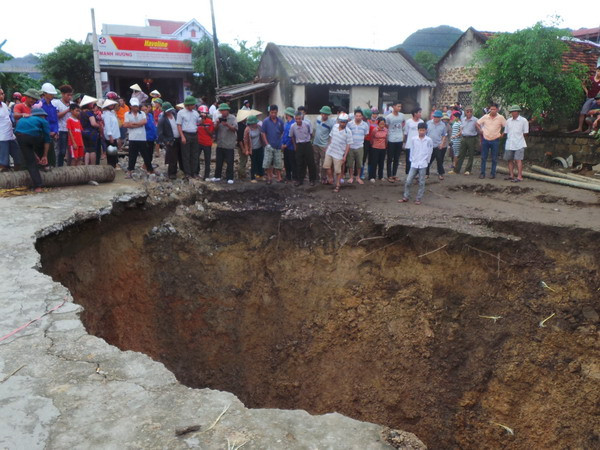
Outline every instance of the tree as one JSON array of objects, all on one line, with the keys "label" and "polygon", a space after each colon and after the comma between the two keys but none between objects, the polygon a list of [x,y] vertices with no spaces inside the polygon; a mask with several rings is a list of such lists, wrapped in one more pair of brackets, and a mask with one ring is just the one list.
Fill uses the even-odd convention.
[{"label": "tree", "polygon": [[540,22],[532,27],[512,33],[503,33],[489,39],[486,44],[476,55],[474,65],[479,67],[473,87],[476,106],[481,109],[493,100],[507,106],[515,103],[524,109],[524,115],[542,118],[545,123],[557,123],[572,116],[579,106],[582,90],[582,82],[588,69],[580,64],[574,64],[568,67],[563,67],[563,53],[569,48],[562,39],[570,36],[567,30],[562,30],[553,26],[545,26]]},{"label": "tree", "polygon": [[[6,100],[8,103],[11,99],[11,94],[18,91],[23,92],[30,88],[39,88],[40,83],[36,80],[25,74],[15,73],[6,73],[2,72],[0,75],[0,85],[6,94]],[[0,50],[0,62],[4,62],[13,59],[13,56],[5,52]]]},{"label": "tree", "polygon": [[[262,52],[262,43],[260,39],[254,46],[248,46],[247,41],[236,41],[239,51],[226,44],[219,44],[219,51],[221,63],[220,72],[220,85],[224,86],[242,83],[250,81],[255,77]],[[216,83],[215,79],[214,62],[212,40],[205,38],[197,43],[192,43],[192,55],[194,70],[196,75],[193,87],[194,95],[214,98]]]},{"label": "tree", "polygon": [[436,78],[436,73],[435,66],[439,59],[436,55],[431,52],[427,51],[420,51],[416,53],[414,58],[416,62],[424,68],[429,74],[432,78]]},{"label": "tree", "polygon": [[57,87],[64,84],[70,84],[76,92],[92,94],[95,93],[95,89],[93,65],[93,50],[91,44],[75,41],[70,38],[64,41],[51,52],[40,56],[40,62],[39,66],[45,78],[51,82]]}]

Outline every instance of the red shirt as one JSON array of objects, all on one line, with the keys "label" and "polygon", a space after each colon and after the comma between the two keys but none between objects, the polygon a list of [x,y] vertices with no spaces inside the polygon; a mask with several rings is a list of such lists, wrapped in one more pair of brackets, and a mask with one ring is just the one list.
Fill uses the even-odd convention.
[{"label": "red shirt", "polygon": [[[71,132],[68,137],[68,145],[71,146],[77,145],[75,146],[83,148],[82,131],[81,122],[77,119],[72,118],[74,117],[68,117],[66,124],[67,130]],[[72,134],[75,143],[74,145],[71,135]]]},{"label": "red shirt", "polygon": [[[31,112],[31,108],[27,106],[23,101],[22,103],[16,104],[14,107],[14,113],[25,114],[30,114]],[[20,119],[15,117],[16,121]]]},{"label": "red shirt", "polygon": [[372,148],[377,149],[386,149],[388,130],[387,128],[380,129],[378,127],[371,131]]},{"label": "red shirt", "polygon": [[198,125],[197,134],[199,144],[205,146],[212,146],[213,142],[212,138],[214,131],[214,124],[212,120],[207,117]]},{"label": "red shirt", "polygon": [[595,98],[595,97],[600,91],[600,81],[596,81],[594,76],[591,76],[590,81],[590,86],[588,89],[587,98]]},{"label": "red shirt", "polygon": [[377,129],[377,120],[374,120],[370,119],[367,121],[369,125],[369,133],[366,137],[365,135],[365,141],[371,141],[371,136],[372,132],[376,127]]}]

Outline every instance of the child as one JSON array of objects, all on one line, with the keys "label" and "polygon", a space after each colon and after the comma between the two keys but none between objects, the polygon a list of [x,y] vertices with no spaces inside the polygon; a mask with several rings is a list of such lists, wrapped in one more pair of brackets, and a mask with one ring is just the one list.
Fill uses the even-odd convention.
[{"label": "child", "polygon": [[68,144],[71,161],[71,165],[76,166],[82,164],[84,156],[84,147],[82,135],[82,128],[80,120],[81,108],[76,104],[74,103],[70,105],[71,118],[70,116],[67,120],[66,125],[68,133]]},{"label": "child", "polygon": [[388,128],[386,128],[386,121],[385,117],[381,116],[377,118],[377,127],[372,130],[370,136],[371,148],[369,158],[369,176],[370,182],[374,183],[376,179],[383,180],[383,170],[385,161],[388,133]]},{"label": "child", "polygon": [[411,152],[410,153],[410,162],[411,166],[405,183],[404,194],[403,198],[397,202],[401,203],[408,202],[410,197],[410,190],[413,180],[417,173],[419,174],[419,187],[415,203],[416,205],[420,205],[425,191],[425,185],[426,173],[433,150],[433,143],[431,138],[426,135],[427,125],[422,122],[417,125],[418,136],[413,137],[410,143]]}]

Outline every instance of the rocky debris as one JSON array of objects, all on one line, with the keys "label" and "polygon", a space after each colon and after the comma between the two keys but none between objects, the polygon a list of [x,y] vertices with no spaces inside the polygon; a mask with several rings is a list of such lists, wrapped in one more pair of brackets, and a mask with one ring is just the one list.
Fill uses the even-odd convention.
[{"label": "rocky debris", "polygon": [[426,450],[427,448],[414,434],[404,431],[387,428],[382,431],[382,438],[393,447],[400,450]]}]

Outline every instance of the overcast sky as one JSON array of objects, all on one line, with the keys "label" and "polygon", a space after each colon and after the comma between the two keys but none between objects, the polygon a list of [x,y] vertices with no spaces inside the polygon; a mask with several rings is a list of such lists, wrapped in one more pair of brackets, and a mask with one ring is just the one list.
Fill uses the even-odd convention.
[{"label": "overcast sky", "polygon": [[[320,46],[343,46],[384,49],[403,42],[408,35],[421,28],[442,25],[454,26],[464,31],[470,26],[483,31],[512,31],[530,26],[539,21],[547,21],[553,14],[563,18],[562,26],[575,29],[598,27],[598,14],[592,14],[594,1],[576,7],[575,3],[563,0],[482,2],[392,1],[348,1],[314,0],[288,1],[214,0],[219,41],[232,44],[238,39],[254,43],[258,40],[288,45]],[[178,1],[150,0],[135,2],[126,0],[74,1],[63,4],[37,0],[25,2],[3,0],[0,13],[4,19],[0,28],[0,42],[8,39],[2,49],[14,56],[23,56],[29,53],[48,53],[64,39],[84,40],[91,28],[90,7],[95,6],[97,29],[99,34],[103,23],[135,25],[143,26],[147,18],[185,21],[195,18],[211,32],[209,0]]]}]

